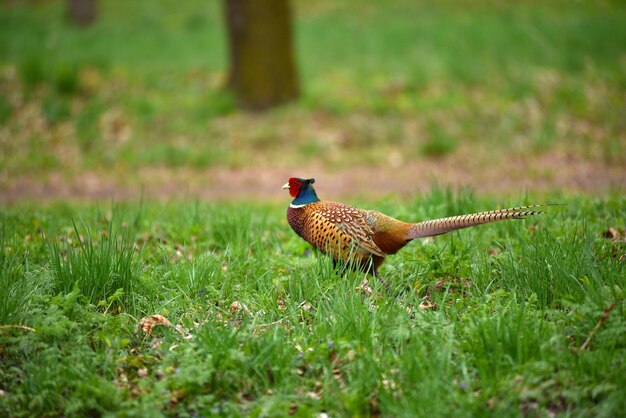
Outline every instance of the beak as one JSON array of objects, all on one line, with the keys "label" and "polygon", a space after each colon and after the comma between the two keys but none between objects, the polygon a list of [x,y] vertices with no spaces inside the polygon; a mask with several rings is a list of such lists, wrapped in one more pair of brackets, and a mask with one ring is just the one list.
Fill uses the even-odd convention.
[{"label": "beak", "polygon": [[289,183],[287,183],[283,185],[282,188],[283,189],[290,189]]}]

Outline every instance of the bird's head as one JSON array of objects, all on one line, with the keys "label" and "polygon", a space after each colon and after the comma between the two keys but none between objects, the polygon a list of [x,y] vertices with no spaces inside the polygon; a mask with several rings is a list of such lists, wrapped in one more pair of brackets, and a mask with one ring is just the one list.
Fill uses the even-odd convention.
[{"label": "bird's head", "polygon": [[285,185],[283,185],[282,189],[288,189],[291,196],[297,198],[300,193],[305,191],[310,188],[313,189],[312,185],[316,180],[312,178],[310,179],[305,179],[292,177]]},{"label": "bird's head", "polygon": [[293,204],[300,205],[305,204],[312,203],[319,200],[312,185],[316,180],[312,178],[308,179],[297,178],[293,177],[281,188],[288,189],[290,194],[294,199]]}]

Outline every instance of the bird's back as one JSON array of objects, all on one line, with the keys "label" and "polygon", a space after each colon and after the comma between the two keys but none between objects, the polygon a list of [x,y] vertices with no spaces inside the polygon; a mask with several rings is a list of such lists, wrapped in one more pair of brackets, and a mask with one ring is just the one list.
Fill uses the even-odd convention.
[{"label": "bird's back", "polygon": [[375,255],[382,257],[385,255],[376,244],[373,239],[374,234],[372,220],[367,212],[351,206],[331,201],[319,201],[300,207],[289,206],[287,213],[287,218],[290,225],[296,233],[322,252],[332,254],[336,259],[345,258],[351,253],[361,258],[364,256]]}]

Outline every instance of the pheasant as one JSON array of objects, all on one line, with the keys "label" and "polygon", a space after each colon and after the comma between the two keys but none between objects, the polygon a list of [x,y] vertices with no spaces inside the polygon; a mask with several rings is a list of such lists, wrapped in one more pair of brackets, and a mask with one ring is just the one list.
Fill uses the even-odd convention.
[{"label": "pheasant", "polygon": [[374,210],[364,210],[348,205],[332,201],[320,200],[313,187],[314,179],[291,178],[282,188],[288,190],[293,199],[287,210],[287,220],[292,229],[301,237],[322,253],[330,255],[336,263],[341,260],[350,262],[353,267],[376,276],[387,255],[394,254],[414,239],[435,236],[459,229],[509,219],[521,219],[544,212],[529,210],[541,205],[523,206],[431,220],[417,223],[409,223],[397,220]]}]

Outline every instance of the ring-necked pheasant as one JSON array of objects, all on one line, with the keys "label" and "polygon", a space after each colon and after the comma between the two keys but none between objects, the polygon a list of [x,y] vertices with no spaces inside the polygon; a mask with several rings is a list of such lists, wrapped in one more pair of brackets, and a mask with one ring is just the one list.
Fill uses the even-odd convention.
[{"label": "ring-necked pheasant", "polygon": [[544,212],[529,210],[540,205],[517,207],[437,219],[416,223],[409,223],[397,220],[374,210],[363,210],[341,203],[319,199],[313,187],[314,179],[290,178],[283,188],[288,190],[293,199],[287,211],[288,223],[297,234],[323,253],[331,255],[335,262],[339,260],[349,260],[362,270],[377,276],[379,267],[384,261],[386,256],[397,252],[413,239],[435,236],[459,229],[509,219],[521,219]]}]

